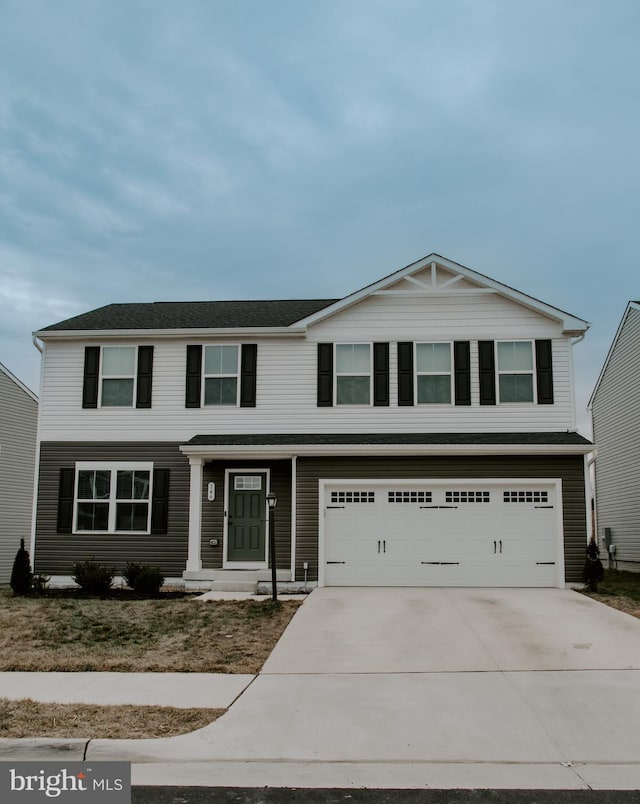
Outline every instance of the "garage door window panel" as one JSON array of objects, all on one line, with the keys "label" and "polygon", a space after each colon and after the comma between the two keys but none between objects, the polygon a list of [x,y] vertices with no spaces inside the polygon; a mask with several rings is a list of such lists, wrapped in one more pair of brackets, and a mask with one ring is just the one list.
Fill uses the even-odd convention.
[{"label": "garage door window panel", "polygon": [[415,360],[416,368],[416,397],[419,404],[451,404],[452,398],[453,374],[452,343],[435,342],[433,343],[417,343]]},{"label": "garage door window panel", "polygon": [[371,361],[371,344],[337,344],[335,360],[336,374],[336,405],[370,405],[371,395],[372,366]]},{"label": "garage door window panel", "polygon": [[533,343],[529,341],[505,341],[496,343],[497,354],[498,390],[499,401],[501,404],[534,403],[534,370]]}]

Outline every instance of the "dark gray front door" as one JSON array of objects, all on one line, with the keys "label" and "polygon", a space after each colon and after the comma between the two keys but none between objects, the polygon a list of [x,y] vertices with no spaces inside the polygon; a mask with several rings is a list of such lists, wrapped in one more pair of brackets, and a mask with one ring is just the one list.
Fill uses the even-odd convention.
[{"label": "dark gray front door", "polygon": [[250,562],[265,562],[266,507],[266,473],[230,473],[229,478],[228,545],[227,561]]}]

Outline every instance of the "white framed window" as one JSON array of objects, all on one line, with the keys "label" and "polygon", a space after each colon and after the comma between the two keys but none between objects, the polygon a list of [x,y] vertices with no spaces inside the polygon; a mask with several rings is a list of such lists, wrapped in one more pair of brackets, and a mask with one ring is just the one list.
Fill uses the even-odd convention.
[{"label": "white framed window", "polygon": [[73,533],[103,533],[146,534],[150,532],[151,502],[153,468],[152,464],[125,463],[109,464],[100,462],[88,463],[76,463],[76,476]]},{"label": "white framed window", "polygon": [[420,342],[415,344],[416,388],[416,399],[418,404],[451,404],[453,396],[453,344],[449,342]]},{"label": "white framed window", "polygon": [[134,407],[137,364],[137,346],[103,346],[100,364],[100,401],[101,407]]},{"label": "white framed window", "polygon": [[335,344],[335,405],[371,405],[372,365],[372,351],[370,343],[355,343],[351,344]]},{"label": "white framed window", "polygon": [[535,401],[535,390],[534,375],[535,371],[533,341],[497,341],[496,346],[496,364],[498,379],[498,402],[503,404],[522,403],[531,403]]},{"label": "white framed window", "polygon": [[203,374],[203,390],[204,398],[202,403],[206,406],[236,406],[238,402],[238,396],[240,349],[238,345],[209,345],[204,347]]}]

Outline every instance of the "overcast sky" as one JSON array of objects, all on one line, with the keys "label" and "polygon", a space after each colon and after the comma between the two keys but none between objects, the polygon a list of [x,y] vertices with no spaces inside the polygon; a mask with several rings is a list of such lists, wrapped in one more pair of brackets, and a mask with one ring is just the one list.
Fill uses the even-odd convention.
[{"label": "overcast sky", "polygon": [[31,342],[31,331],[110,302],[165,300],[340,297],[430,253],[437,252],[593,323],[585,341],[576,348],[578,407],[582,432],[588,432],[583,410],[628,299],[640,299],[640,3],[635,0],[182,0],[0,0],[0,361],[37,392],[40,357]]}]

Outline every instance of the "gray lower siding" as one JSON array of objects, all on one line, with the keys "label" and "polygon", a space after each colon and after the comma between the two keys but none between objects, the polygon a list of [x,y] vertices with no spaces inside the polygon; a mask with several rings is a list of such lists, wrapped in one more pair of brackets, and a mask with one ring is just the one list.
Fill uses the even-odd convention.
[{"label": "gray lower siding", "polygon": [[[167,577],[181,577],[186,565],[188,538],[189,483],[189,462],[179,451],[178,443],[74,443],[45,442],[41,444],[34,566],[34,572],[52,575],[71,575],[73,564],[91,558],[114,567],[119,573],[128,561],[133,561],[158,566]],[[81,535],[57,533],[58,490],[60,468],[73,468],[76,461],[152,461],[155,468],[170,468],[168,533],[160,535],[125,535],[111,534]]]},{"label": "gray lower siding", "polygon": [[304,577],[303,562],[309,562],[309,580],[318,580],[318,483],[320,479],[379,478],[409,479],[420,478],[489,478],[494,477],[515,478],[520,477],[550,479],[561,478],[563,486],[563,498],[565,577],[566,582],[579,582],[584,562],[587,532],[585,497],[584,464],[582,456],[570,457],[413,457],[355,458],[299,458],[297,466],[297,515],[296,580]]}]

